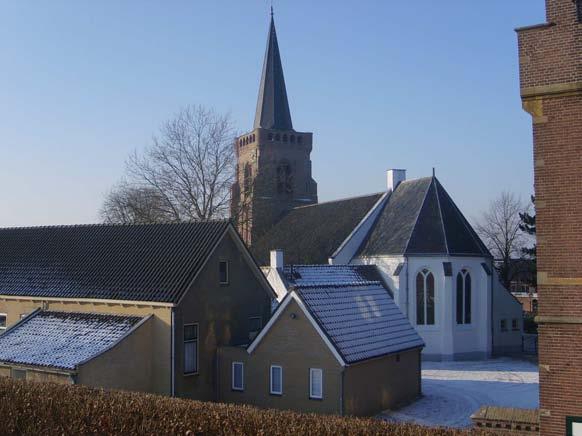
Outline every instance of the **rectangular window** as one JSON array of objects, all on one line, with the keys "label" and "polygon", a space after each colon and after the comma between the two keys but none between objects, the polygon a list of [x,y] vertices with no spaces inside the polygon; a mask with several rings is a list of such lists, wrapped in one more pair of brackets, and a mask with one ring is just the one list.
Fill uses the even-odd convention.
[{"label": "rectangular window", "polygon": [[189,324],[184,326],[184,374],[193,374],[198,373],[198,353],[199,351],[198,346],[199,342],[198,337],[198,324]]},{"label": "rectangular window", "polygon": [[239,391],[244,391],[244,364],[241,362],[232,362],[232,390]]},{"label": "rectangular window", "polygon": [[503,318],[500,322],[500,328],[502,332],[508,331],[507,330],[507,321],[504,319]]},{"label": "rectangular window", "polygon": [[7,326],[7,314],[3,313],[0,313],[0,334],[4,332],[6,330]]},{"label": "rectangular window", "polygon": [[517,331],[515,330],[519,330],[519,324],[518,319],[513,319],[512,322],[512,330]]},{"label": "rectangular window", "polygon": [[576,4],[576,6],[577,18],[578,22],[582,23],[582,0],[575,0]]},{"label": "rectangular window", "polygon": [[323,373],[322,369],[312,368],[310,370],[310,398],[315,399],[323,399]]},{"label": "rectangular window", "polygon": [[221,285],[225,285],[229,283],[229,266],[228,261],[220,261],[219,264],[219,281]]},{"label": "rectangular window", "polygon": [[582,435],[582,417],[575,417],[567,416],[566,419],[566,436],[577,436]]},{"label": "rectangular window", "polygon": [[249,339],[254,339],[260,331],[262,326],[262,319],[259,317],[253,317],[249,318]]},{"label": "rectangular window", "polygon": [[270,393],[276,395],[282,395],[283,391],[282,388],[283,379],[282,372],[282,367],[280,366],[272,365],[270,368]]},{"label": "rectangular window", "polygon": [[16,369],[13,368],[11,371],[11,377],[14,379],[21,380],[25,380],[26,378],[26,370]]}]

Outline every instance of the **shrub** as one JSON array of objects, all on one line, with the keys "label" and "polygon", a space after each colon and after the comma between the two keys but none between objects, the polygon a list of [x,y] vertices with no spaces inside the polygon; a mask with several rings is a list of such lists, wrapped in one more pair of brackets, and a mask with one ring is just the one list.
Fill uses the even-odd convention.
[{"label": "shrub", "polygon": [[296,413],[284,411],[262,410],[247,406],[208,403],[146,394],[101,390],[84,387],[20,381],[0,377],[0,420],[3,435],[44,435],[133,434],[156,435],[170,434],[187,435],[240,435],[244,434],[275,435],[300,434],[314,435],[325,434],[359,435],[370,434],[397,435],[460,435],[468,432],[448,429],[431,429],[414,425],[386,423],[378,420]]}]

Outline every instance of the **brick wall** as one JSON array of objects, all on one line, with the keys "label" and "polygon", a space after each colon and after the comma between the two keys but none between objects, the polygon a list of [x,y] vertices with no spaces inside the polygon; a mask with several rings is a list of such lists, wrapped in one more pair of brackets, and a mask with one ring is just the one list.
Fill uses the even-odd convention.
[{"label": "brick wall", "polygon": [[582,341],[582,24],[577,20],[575,3],[571,0],[546,0],[547,24],[518,30],[520,58],[521,91],[524,109],[532,115],[533,125],[538,267],[540,395],[541,435],[565,435],[567,416],[582,416],[582,355],[579,351]]}]

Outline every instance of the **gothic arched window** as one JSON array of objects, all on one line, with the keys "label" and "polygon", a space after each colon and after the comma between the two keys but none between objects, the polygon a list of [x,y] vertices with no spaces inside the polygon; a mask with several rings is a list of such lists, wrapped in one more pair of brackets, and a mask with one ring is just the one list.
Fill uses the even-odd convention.
[{"label": "gothic arched window", "polygon": [[471,277],[469,273],[466,269],[462,269],[457,275],[456,292],[456,320],[457,324],[471,324]]},{"label": "gothic arched window", "polygon": [[277,168],[277,192],[285,194],[293,194],[293,179],[292,170],[290,164],[286,161],[282,161]]},{"label": "gothic arched window", "polygon": [[416,325],[435,325],[435,286],[434,275],[429,270],[425,268],[417,274],[416,279]]}]

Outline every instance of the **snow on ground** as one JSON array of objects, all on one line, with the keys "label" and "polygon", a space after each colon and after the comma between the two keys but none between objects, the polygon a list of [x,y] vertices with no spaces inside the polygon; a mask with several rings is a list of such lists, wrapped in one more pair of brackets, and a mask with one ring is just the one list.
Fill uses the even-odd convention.
[{"label": "snow on ground", "polygon": [[386,411],[378,417],[390,421],[417,423],[430,426],[466,427],[471,425],[470,415],[484,405],[523,408],[537,408],[539,399],[538,368],[536,364],[527,361],[504,358],[481,361],[431,362],[422,362],[422,386],[423,396],[412,404],[396,411]]}]

